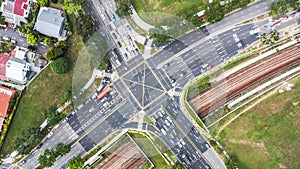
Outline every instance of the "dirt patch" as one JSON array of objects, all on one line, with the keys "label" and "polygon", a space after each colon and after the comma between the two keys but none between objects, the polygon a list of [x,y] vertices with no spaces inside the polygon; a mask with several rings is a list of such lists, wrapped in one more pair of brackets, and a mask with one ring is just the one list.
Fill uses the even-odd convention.
[{"label": "dirt patch", "polygon": [[245,140],[239,140],[233,139],[229,139],[228,142],[230,143],[239,144],[247,146],[254,148],[257,148],[261,150],[265,155],[269,155],[269,154],[266,148],[264,143],[260,142],[256,142]]}]

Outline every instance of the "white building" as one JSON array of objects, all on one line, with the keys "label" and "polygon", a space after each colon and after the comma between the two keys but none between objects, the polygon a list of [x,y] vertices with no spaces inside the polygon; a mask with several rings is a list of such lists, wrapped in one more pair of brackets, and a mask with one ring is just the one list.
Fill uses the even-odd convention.
[{"label": "white building", "polygon": [[26,59],[26,51],[21,49],[17,49],[15,55],[15,57],[19,59],[24,60]]},{"label": "white building", "polygon": [[30,6],[31,0],[4,0],[1,5],[1,9],[0,10],[5,18],[5,21],[9,23],[12,23],[13,27],[20,26],[21,26],[21,22],[26,23],[28,23],[27,22],[26,18],[29,16],[30,10]]},{"label": "white building", "polygon": [[15,57],[11,57],[7,63],[6,64],[6,76],[8,79],[9,80],[14,81],[19,83],[23,83],[23,84],[27,82],[27,76],[26,78],[27,73],[30,69],[30,64],[26,62],[27,61]]},{"label": "white building", "polygon": [[66,36],[66,30],[64,29],[65,19],[62,15],[63,14],[60,10],[48,7],[41,7],[38,14],[37,19],[35,24],[34,29],[43,34],[48,36],[60,39],[64,39]]}]

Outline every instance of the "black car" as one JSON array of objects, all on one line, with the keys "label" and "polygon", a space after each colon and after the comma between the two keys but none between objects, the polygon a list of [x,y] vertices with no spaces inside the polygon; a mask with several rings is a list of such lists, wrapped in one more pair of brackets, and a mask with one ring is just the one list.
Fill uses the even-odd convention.
[{"label": "black car", "polygon": [[40,149],[42,147],[43,143],[42,143],[38,145],[37,148],[38,149]]},{"label": "black car", "polygon": [[120,48],[122,47],[122,44],[118,41],[117,43]]}]

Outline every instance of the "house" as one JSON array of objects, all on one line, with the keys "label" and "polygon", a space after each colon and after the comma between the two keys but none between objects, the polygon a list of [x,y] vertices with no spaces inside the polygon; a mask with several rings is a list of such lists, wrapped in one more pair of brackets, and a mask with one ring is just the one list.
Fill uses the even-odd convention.
[{"label": "house", "polygon": [[24,84],[25,83],[27,82],[27,73],[30,69],[30,64],[28,63],[24,60],[14,57],[10,57],[10,58],[6,64],[6,75],[7,79],[13,81]]},{"label": "house", "polygon": [[62,11],[60,11],[60,10],[48,7],[41,7],[38,14],[37,20],[35,24],[34,29],[43,34],[48,36],[60,39],[64,39],[66,36],[66,30],[64,29],[65,19],[62,15]]},{"label": "house", "polygon": [[5,18],[5,21],[12,24],[14,28],[17,26],[21,26],[21,23],[27,23],[27,22],[26,18],[29,16],[30,10],[30,6],[31,0],[4,0],[1,5],[1,9],[0,10]]},{"label": "house", "polygon": [[2,86],[0,86],[0,118],[4,118],[8,116],[9,102],[14,96],[15,92],[16,91]]},{"label": "house", "polygon": [[14,90],[0,86],[0,133],[2,130],[2,128],[5,118],[8,117],[9,104],[10,100],[14,97],[15,91],[16,90]]},{"label": "house", "polygon": [[26,51],[22,49],[18,48],[20,49],[17,49],[14,55],[15,57],[21,59],[21,60],[25,60],[26,58]]},{"label": "house", "polygon": [[8,80],[6,76],[6,64],[10,58],[10,55],[6,54],[0,54],[0,79],[3,80]]}]

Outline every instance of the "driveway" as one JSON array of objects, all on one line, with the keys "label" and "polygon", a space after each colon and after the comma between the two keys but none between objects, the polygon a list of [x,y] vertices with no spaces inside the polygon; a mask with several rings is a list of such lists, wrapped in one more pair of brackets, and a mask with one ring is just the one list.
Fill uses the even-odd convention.
[{"label": "driveway", "polygon": [[[27,41],[26,37],[19,34],[19,32],[12,30],[14,29],[8,28],[7,29],[1,30],[0,31],[0,36],[1,38],[5,36],[10,37],[12,39],[17,41],[17,46],[19,46],[27,48],[29,46],[30,46],[27,42]],[[37,53],[39,53],[43,55],[48,51],[49,47],[47,47],[39,43],[40,44],[35,45],[35,46]]]}]

